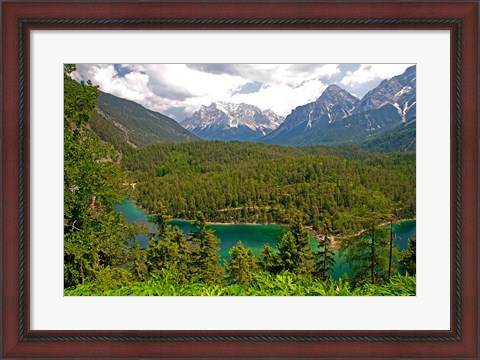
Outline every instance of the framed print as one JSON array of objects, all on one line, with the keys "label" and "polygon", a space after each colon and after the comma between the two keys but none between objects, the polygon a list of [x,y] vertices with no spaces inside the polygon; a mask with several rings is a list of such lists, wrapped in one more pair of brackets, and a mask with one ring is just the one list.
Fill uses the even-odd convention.
[{"label": "framed print", "polygon": [[2,358],[106,358],[199,357],[216,358],[313,357],[478,358],[478,2],[265,2],[12,2],[2,3]]}]

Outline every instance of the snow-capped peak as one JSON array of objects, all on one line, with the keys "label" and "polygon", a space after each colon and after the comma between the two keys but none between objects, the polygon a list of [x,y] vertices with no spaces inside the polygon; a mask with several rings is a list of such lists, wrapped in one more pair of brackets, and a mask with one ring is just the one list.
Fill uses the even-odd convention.
[{"label": "snow-capped peak", "polygon": [[256,106],[243,103],[233,103],[222,101],[213,102],[208,106],[203,106],[190,117],[181,122],[184,127],[201,137],[207,130],[209,134],[217,132],[223,133],[221,137],[211,136],[203,138],[214,139],[218,138],[225,139],[225,133],[229,132],[234,133],[228,140],[245,140],[245,133],[249,134],[248,139],[252,139],[256,137],[262,136],[274,130],[283,122],[284,118],[276,114],[270,109],[263,111]]}]

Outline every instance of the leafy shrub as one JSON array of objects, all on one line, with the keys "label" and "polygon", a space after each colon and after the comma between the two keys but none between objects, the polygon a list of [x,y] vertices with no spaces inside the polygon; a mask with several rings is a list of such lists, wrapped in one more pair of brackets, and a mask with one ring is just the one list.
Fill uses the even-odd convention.
[{"label": "leafy shrub", "polygon": [[291,273],[287,271],[274,275],[267,272],[257,272],[249,285],[234,284],[226,286],[216,284],[211,285],[193,280],[187,283],[179,282],[175,274],[165,270],[159,275],[150,280],[132,285],[127,285],[106,290],[96,283],[92,283],[81,285],[74,289],[64,290],[65,296],[416,296],[416,278],[408,275],[394,275],[388,283],[382,285],[366,284],[359,288],[352,289],[348,281],[343,279],[335,280],[330,278],[325,281]]}]

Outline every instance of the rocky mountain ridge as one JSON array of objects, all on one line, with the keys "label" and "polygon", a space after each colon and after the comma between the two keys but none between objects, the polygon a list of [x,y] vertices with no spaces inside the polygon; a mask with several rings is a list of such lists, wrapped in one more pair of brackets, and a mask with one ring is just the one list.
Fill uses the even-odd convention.
[{"label": "rocky mountain ridge", "polygon": [[234,140],[245,141],[250,141],[258,139],[274,130],[283,122],[284,118],[276,114],[270,109],[263,111],[256,106],[243,103],[238,104],[220,101],[218,102],[213,102],[208,106],[202,105],[192,116],[181,121],[180,124],[185,128],[201,138],[207,140],[221,140],[230,141]]},{"label": "rocky mountain ridge", "polygon": [[316,101],[296,107],[279,127],[261,139],[260,142],[288,145],[298,145],[333,144],[358,142],[362,140],[390,130],[403,123],[414,121],[416,117],[416,65],[406,68],[404,73],[387,80],[383,80],[378,86],[370,91],[360,100],[337,85],[329,85]]}]

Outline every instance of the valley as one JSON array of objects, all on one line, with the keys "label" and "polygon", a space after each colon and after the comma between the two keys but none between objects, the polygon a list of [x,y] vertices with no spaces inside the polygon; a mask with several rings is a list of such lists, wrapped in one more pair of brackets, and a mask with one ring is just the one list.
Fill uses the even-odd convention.
[{"label": "valley", "polygon": [[[362,97],[357,97],[336,84],[326,85],[315,101],[297,105],[287,116],[278,115],[272,110],[241,102],[215,101],[199,107],[181,121],[149,109],[140,104],[99,90],[89,82],[77,82],[70,76],[73,66],[65,68],[65,112],[64,237],[65,295],[358,295],[415,295],[415,223],[403,221],[416,218],[416,67],[411,65],[403,73],[382,81]],[[295,289],[283,289],[283,281],[295,283]]]},{"label": "valley", "polygon": [[[402,74],[384,81],[370,91],[361,100],[335,84],[329,85],[314,102],[297,106],[286,118],[276,115],[269,109],[264,112],[254,106],[245,104],[213,103],[208,106],[203,106],[190,117],[180,122],[180,124],[204,140],[251,141],[264,143],[297,146],[314,145],[335,145],[348,143],[375,149],[375,140],[383,135],[397,132],[407,123],[416,122],[416,66],[411,66]],[[411,142],[416,138],[409,131],[407,135],[409,145],[397,144],[395,151],[412,150]],[[266,111],[268,116],[263,115]]]},{"label": "valley", "polygon": [[192,219],[198,211],[202,212],[207,221],[229,223],[267,223],[286,224],[292,211],[297,210],[302,213],[304,223],[318,231],[327,226],[330,234],[345,234],[354,233],[367,227],[372,220],[376,222],[393,215],[399,219],[415,217],[415,157],[413,153],[373,154],[366,151],[344,148],[338,151],[350,152],[348,160],[335,153],[337,148],[322,147],[298,148],[250,143],[210,141],[175,144],[160,144],[124,155],[123,164],[129,170],[133,180],[138,184],[133,195],[140,205],[152,213],[161,205],[175,218]]}]

